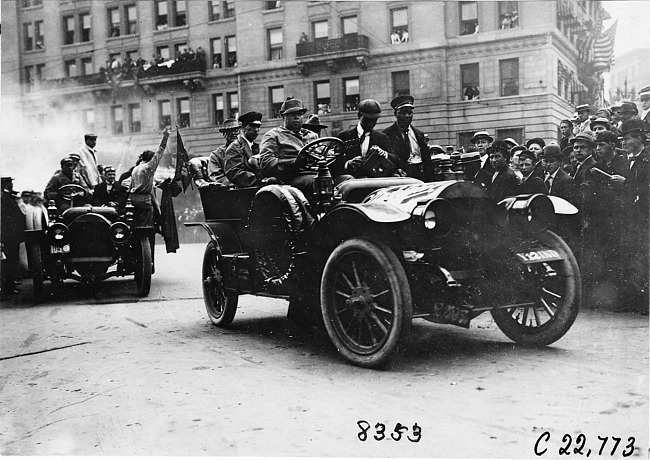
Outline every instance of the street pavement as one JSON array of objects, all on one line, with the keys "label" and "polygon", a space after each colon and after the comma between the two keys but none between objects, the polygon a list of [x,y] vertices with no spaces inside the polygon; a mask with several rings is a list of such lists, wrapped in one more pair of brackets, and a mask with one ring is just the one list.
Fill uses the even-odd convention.
[{"label": "street pavement", "polygon": [[[325,335],[296,326],[286,320],[287,301],[251,296],[242,296],[232,328],[225,330],[211,326],[204,309],[200,276],[203,244],[182,245],[177,254],[164,254],[164,245],[156,247],[156,268],[149,297],[136,298],[133,279],[108,280],[95,288],[68,281],[61,295],[36,305],[30,300],[31,281],[24,281],[21,297],[0,304],[0,455],[342,456],[357,457],[607,458],[648,457],[648,316],[583,308],[572,330],[554,345],[543,349],[526,349],[509,342],[486,313],[472,322],[470,330],[415,320],[411,339],[400,350],[391,369],[384,371],[359,369],[344,362]],[[560,449],[569,445],[568,456]]]}]

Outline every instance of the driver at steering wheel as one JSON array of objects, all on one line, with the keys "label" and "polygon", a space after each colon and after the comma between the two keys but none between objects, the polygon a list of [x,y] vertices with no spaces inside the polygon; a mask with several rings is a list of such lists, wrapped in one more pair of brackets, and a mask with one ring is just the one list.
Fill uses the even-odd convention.
[{"label": "driver at steering wheel", "polygon": [[86,200],[91,191],[82,183],[82,180],[78,173],[75,172],[75,162],[71,157],[67,157],[60,160],[61,170],[56,172],[52,177],[45,188],[44,195],[47,200],[54,200],[58,210],[61,213],[71,207],[72,203],[70,199],[63,196],[59,191],[61,187],[72,184],[77,185],[83,188],[84,192],[82,199],[75,197],[75,205],[86,204]]},{"label": "driver at steering wheel", "polygon": [[[283,125],[269,130],[262,138],[260,149],[260,165],[262,173],[267,178],[274,177],[301,190],[309,198],[314,192],[313,186],[317,173],[316,169],[309,166],[309,157],[297,155],[303,147],[309,143],[318,139],[317,135],[313,132],[303,128],[303,116],[307,110],[299,99],[289,99],[283,103],[280,109],[280,114],[283,118]],[[333,180],[335,185],[353,177],[352,176],[333,173]]]}]

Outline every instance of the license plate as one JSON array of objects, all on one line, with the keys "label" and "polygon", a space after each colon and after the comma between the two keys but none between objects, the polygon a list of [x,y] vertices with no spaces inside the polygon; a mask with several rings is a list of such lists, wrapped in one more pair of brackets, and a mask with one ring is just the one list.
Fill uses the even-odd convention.
[{"label": "license plate", "polygon": [[552,249],[542,249],[526,252],[516,253],[516,255],[522,263],[527,264],[538,263],[543,262],[558,261],[563,260],[563,257],[556,251]]},{"label": "license plate", "polygon": [[51,246],[51,254],[65,254],[70,252],[70,245],[66,244],[67,245],[59,246]]}]

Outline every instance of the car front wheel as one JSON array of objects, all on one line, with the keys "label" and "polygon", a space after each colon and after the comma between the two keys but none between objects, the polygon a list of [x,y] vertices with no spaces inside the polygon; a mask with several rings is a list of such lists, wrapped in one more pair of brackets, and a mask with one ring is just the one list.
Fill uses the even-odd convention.
[{"label": "car front wheel", "polygon": [[227,294],[225,288],[223,280],[223,265],[220,256],[219,250],[214,242],[210,242],[207,246],[204,255],[202,270],[203,289],[204,301],[209,318],[214,325],[221,327],[226,327],[230,325],[233,320],[236,313],[238,302],[238,294]]},{"label": "car front wheel", "polygon": [[147,236],[142,235],[139,240],[137,251],[138,251],[134,277],[138,296],[143,297],[147,296],[149,293],[151,284],[152,268],[152,260],[151,245]]},{"label": "car front wheel", "polygon": [[403,266],[393,251],[384,242],[362,238],[355,238],[343,242],[333,251],[326,263],[321,282],[321,306],[323,318],[329,337],[342,356],[353,364],[363,367],[376,368],[384,367],[389,363],[401,340],[405,338],[411,327],[412,303],[409,285]]}]

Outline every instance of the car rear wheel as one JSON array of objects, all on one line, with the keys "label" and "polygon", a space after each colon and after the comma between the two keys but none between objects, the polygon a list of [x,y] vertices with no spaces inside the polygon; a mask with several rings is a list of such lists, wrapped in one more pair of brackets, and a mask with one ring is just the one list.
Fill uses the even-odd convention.
[{"label": "car rear wheel", "polygon": [[226,327],[230,325],[233,320],[236,313],[238,302],[238,294],[226,294],[225,287],[223,281],[223,266],[218,247],[214,242],[210,242],[207,246],[204,254],[202,270],[203,289],[204,301],[209,318],[214,325],[221,327]]},{"label": "car rear wheel", "polygon": [[564,336],[576,319],[581,301],[581,284],[580,273],[576,259],[567,244],[553,232],[547,231],[539,236],[538,242],[547,248],[557,252],[564,260],[523,265],[523,283],[520,289],[527,291],[533,290],[533,295],[527,297],[531,300],[530,305],[491,310],[492,315],[496,323],[503,333],[516,343],[526,346],[537,347],[547,346]]},{"label": "car rear wheel", "polygon": [[152,266],[152,262],[151,245],[147,236],[144,235],[139,238],[139,247],[137,248],[138,256],[136,263],[134,280],[135,278],[136,288],[138,296],[144,297],[149,294],[151,284]]},{"label": "car rear wheel", "polygon": [[37,242],[31,242],[29,245],[29,251],[33,285],[33,297],[36,302],[42,300],[44,293],[44,280],[42,256],[40,244]]},{"label": "car rear wheel", "polygon": [[353,364],[363,367],[376,368],[388,365],[401,340],[405,338],[411,327],[412,303],[409,285],[404,268],[395,254],[388,246],[379,241],[362,238],[356,238],[342,242],[331,254],[326,264],[321,282],[321,306],[323,318],[329,337],[342,356]]}]

